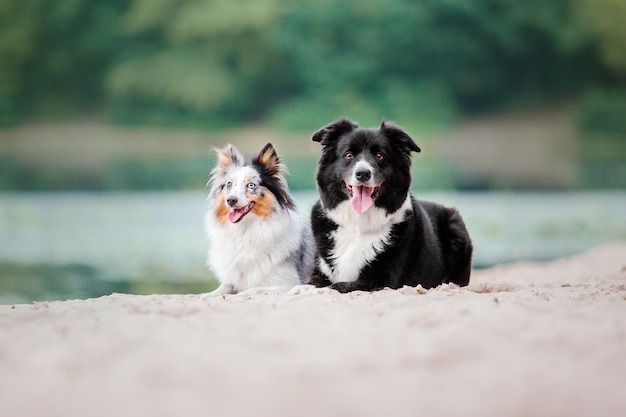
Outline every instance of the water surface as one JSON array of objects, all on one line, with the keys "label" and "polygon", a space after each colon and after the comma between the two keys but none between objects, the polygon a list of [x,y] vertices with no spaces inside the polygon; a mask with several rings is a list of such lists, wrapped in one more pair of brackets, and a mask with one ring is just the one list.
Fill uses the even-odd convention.
[{"label": "water surface", "polygon": [[[133,293],[206,291],[214,287],[215,283],[205,266],[206,243],[203,228],[203,218],[206,196],[204,192],[143,192],[139,193],[12,193],[0,194],[0,302],[9,302],[98,296],[116,291]],[[545,260],[581,252],[601,243],[626,239],[626,191],[606,192],[542,193],[419,193],[418,197],[457,207],[465,220],[475,245],[474,266],[479,267],[522,260]],[[316,198],[315,192],[297,192],[295,198],[301,210],[308,212]]]}]

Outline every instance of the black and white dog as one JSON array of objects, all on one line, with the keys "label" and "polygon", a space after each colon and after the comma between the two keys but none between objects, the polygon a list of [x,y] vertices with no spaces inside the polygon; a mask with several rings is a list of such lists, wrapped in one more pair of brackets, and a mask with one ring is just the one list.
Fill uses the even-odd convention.
[{"label": "black and white dog", "polygon": [[399,288],[405,285],[430,288],[449,282],[464,286],[469,283],[471,267],[472,245],[467,229],[458,211],[435,203],[417,200],[409,191],[411,179],[411,151],[420,152],[419,148],[411,137],[397,126],[383,122],[378,129],[366,129],[347,119],[342,119],[322,128],[313,134],[312,139],[323,146],[316,177],[321,199],[313,207],[311,216],[313,232],[317,248],[316,265],[309,283],[319,287],[328,286],[341,292],[360,290],[371,291],[386,287]]}]

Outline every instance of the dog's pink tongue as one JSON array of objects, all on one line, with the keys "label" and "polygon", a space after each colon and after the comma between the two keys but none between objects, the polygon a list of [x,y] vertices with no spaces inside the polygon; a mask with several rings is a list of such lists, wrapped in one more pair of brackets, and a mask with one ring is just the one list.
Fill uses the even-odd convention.
[{"label": "dog's pink tongue", "polygon": [[228,220],[232,223],[234,223],[241,219],[243,215],[244,211],[243,209],[231,209],[231,210],[228,214]]},{"label": "dog's pink tongue", "polygon": [[353,209],[358,213],[361,213],[365,211],[373,205],[373,200],[371,196],[370,188],[365,186],[353,186],[352,189],[353,193],[351,201]]}]

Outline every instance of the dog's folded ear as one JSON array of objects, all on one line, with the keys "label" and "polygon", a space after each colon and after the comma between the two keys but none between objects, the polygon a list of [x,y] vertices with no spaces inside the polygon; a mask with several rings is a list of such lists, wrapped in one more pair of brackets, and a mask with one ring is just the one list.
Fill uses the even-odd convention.
[{"label": "dog's folded ear", "polygon": [[360,126],[357,123],[344,118],[342,118],[316,131],[312,136],[312,140],[316,142],[320,142],[324,146],[328,145],[328,144],[337,139],[344,134],[348,133],[358,128]]},{"label": "dog's folded ear", "polygon": [[212,186],[212,193],[216,194],[224,187],[224,183],[221,183],[231,167],[243,166],[244,162],[243,156],[233,145],[229,144],[223,148],[213,148],[217,156],[217,163],[215,167],[211,172],[207,187]]},{"label": "dog's folded ear", "polygon": [[219,149],[215,149],[218,158],[218,162],[214,174],[221,176],[225,175],[228,168],[238,166],[242,166],[244,163],[244,157],[233,145],[229,144],[223,148]]},{"label": "dog's folded ear", "polygon": [[407,150],[407,154],[411,152],[409,151],[420,152],[422,151],[412,138],[403,130],[399,127],[391,123],[389,123],[383,120],[380,126],[380,130],[389,138],[399,143],[403,148]]}]

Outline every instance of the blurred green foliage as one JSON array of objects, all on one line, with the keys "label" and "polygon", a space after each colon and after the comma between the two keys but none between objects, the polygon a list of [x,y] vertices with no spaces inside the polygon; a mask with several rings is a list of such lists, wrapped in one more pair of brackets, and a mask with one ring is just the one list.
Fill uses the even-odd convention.
[{"label": "blurred green foliage", "polygon": [[0,262],[0,303],[26,303],[38,301],[74,299],[79,298],[93,298],[118,293],[145,295],[158,293],[163,294],[200,293],[213,291],[218,285],[218,281],[209,274],[206,280],[173,281],[168,277],[154,273],[150,280],[140,279],[135,276],[110,278],[94,266],[79,264],[26,264],[6,262]]},{"label": "blurred green foliage", "polygon": [[0,125],[8,125],[32,117],[61,117],[104,110],[117,123],[220,127],[265,119],[284,129],[313,129],[344,114],[371,125],[383,117],[397,121],[408,128],[434,129],[452,124],[459,116],[501,108],[563,100],[579,94],[596,85],[608,87],[624,84],[626,3],[621,0],[472,0],[370,0],[319,1],[287,0],[65,0],[0,0]]},{"label": "blurred green foliage", "polygon": [[587,188],[623,188],[626,184],[626,90],[616,90],[594,89],[583,95],[578,104],[576,118],[580,134],[579,143],[581,159],[580,186]]},{"label": "blurred green foliage", "polygon": [[149,189],[153,190],[184,189],[202,189],[208,180],[208,173],[213,166],[207,158],[191,158],[152,160],[142,161],[130,160],[115,162],[108,167],[103,175],[104,179],[103,189],[110,190],[142,190]]},{"label": "blurred green foliage", "polygon": [[[114,119],[127,121],[116,107],[137,108],[134,122],[152,121],[151,113],[169,113],[195,124],[202,125],[202,119],[209,119],[207,126],[220,125],[220,119],[233,123],[251,118],[264,112],[268,102],[282,79],[283,66],[277,50],[272,46],[269,36],[280,15],[282,0],[225,0],[180,2],[163,0],[135,0],[120,19],[122,30],[128,41],[126,50],[112,67],[105,80]],[[165,120],[173,118],[165,116]]]},{"label": "blurred green foliage", "polygon": [[626,20],[626,3],[622,0],[579,0],[575,3],[575,9],[578,15],[578,20],[583,28],[586,29],[587,35],[597,43],[597,48],[600,58],[604,64],[614,72],[623,74],[626,73],[626,25],[623,24]]},{"label": "blurred green foliage", "polygon": [[285,16],[279,29],[279,44],[292,61],[300,83],[299,94],[278,108],[278,117],[289,115],[288,122],[300,121],[302,129],[319,125],[317,118],[327,120],[343,113],[369,124],[376,122],[381,116],[407,123],[430,123],[448,125],[459,112],[468,113],[491,109],[509,101],[537,95],[546,98],[563,93],[594,64],[582,62],[578,48],[573,48],[561,38],[574,29],[567,12],[568,0],[518,2],[505,0],[493,1],[429,1],[373,0],[366,3],[356,0],[347,0],[340,3],[329,0],[314,2],[301,1]]},{"label": "blurred green foliage", "polygon": [[626,90],[613,90],[609,91],[603,90],[594,90],[583,95],[578,107],[578,121],[579,125],[584,132],[592,134],[619,135],[626,139]]},{"label": "blurred green foliage", "polygon": [[[104,191],[121,190],[127,191],[148,190],[167,190],[202,189],[208,180],[208,174],[213,166],[213,159],[202,157],[192,158],[144,159],[131,158],[113,161],[98,169],[94,169],[87,172],[78,172],[74,166],[49,166],[38,164],[29,164],[10,156],[4,156],[0,154],[0,191],[51,191],[74,190],[100,190]],[[298,182],[308,183],[306,179],[302,179]],[[314,160],[310,161],[314,165]]]},{"label": "blurred green foliage", "polygon": [[0,124],[7,125],[32,116],[61,117],[100,108],[105,95],[104,79],[109,67],[119,50],[123,35],[118,29],[118,20],[128,5],[128,0],[23,0],[18,2],[10,0],[0,0]]}]

